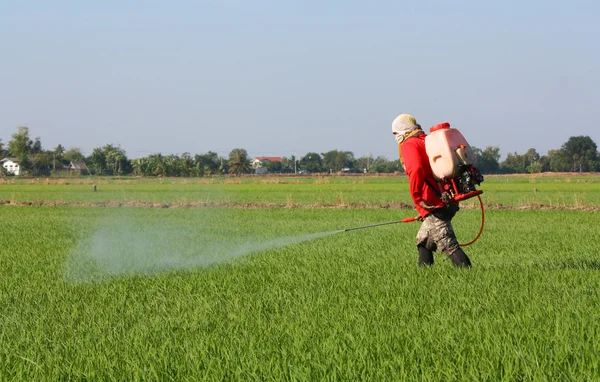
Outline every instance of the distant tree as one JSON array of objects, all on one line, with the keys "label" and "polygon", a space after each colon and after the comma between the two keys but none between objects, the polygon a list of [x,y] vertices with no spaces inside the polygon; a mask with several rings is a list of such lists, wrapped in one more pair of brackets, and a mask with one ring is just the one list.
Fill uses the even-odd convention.
[{"label": "distant tree", "polygon": [[142,176],[146,176],[151,175],[151,171],[148,168],[149,159],[145,157],[141,157],[143,158],[138,158],[131,160],[132,171],[133,175]]},{"label": "distant tree", "polygon": [[49,175],[51,170],[53,169],[54,163],[54,153],[51,151],[43,151],[31,155],[31,167],[34,175]]},{"label": "distant tree", "polygon": [[33,147],[33,142],[29,136],[29,128],[25,126],[18,126],[16,133],[12,135],[12,138],[9,142],[8,146],[10,154],[18,157],[20,155],[23,153],[31,154]]},{"label": "distant tree", "polygon": [[149,163],[149,167],[152,175],[157,176],[167,176],[169,171],[167,162],[165,157],[160,153],[155,153],[148,156]]},{"label": "distant tree", "polygon": [[[69,162],[81,162],[85,161],[85,157],[82,153],[80,148],[75,147],[70,149],[65,151],[64,150],[64,154],[62,154],[62,159],[68,163]],[[56,153],[58,148],[63,146],[59,145],[55,150],[55,154]]]},{"label": "distant tree", "polygon": [[361,172],[365,172],[370,170],[370,166],[371,166],[373,162],[373,157],[369,154],[365,155],[367,156],[360,157],[355,160],[355,165]]},{"label": "distant tree", "polygon": [[344,169],[345,168],[354,168],[355,166],[355,161],[354,154],[350,151],[341,151],[337,153],[336,162],[336,167],[340,170]]},{"label": "distant tree", "polygon": [[541,172],[541,165],[537,162],[540,160],[540,156],[535,149],[531,148],[524,154],[520,155],[516,153],[509,153],[506,158],[501,164],[500,168],[501,172],[508,173],[528,173]]},{"label": "distant tree", "polygon": [[7,151],[5,145],[2,141],[2,139],[0,139],[0,159],[2,159],[8,155],[8,149]]},{"label": "distant tree", "polygon": [[279,173],[283,172],[284,167],[282,162],[280,161],[267,161],[263,162],[263,167],[267,169],[269,173]]},{"label": "distant tree", "polygon": [[219,167],[221,163],[221,159],[216,152],[209,151],[208,153],[198,155],[198,154],[194,156],[194,162],[199,174],[204,175],[211,175],[215,174],[219,172]]},{"label": "distant tree", "polygon": [[485,174],[489,174],[498,173],[500,168],[499,162],[500,156],[500,152],[498,147],[487,146],[483,151],[475,147],[471,147],[475,156],[473,163],[481,172]]},{"label": "distant tree", "polygon": [[91,154],[86,160],[89,169],[95,174],[100,175],[104,175],[107,168],[106,156],[104,151],[100,148],[94,148]]},{"label": "distant tree", "polygon": [[296,173],[298,170],[298,159],[295,155],[291,155],[284,163],[288,165],[287,166],[289,170],[288,172],[292,173]]},{"label": "distant tree", "polygon": [[122,175],[121,174],[126,166],[127,158],[124,151],[119,147],[117,147],[109,144],[103,148],[105,152],[106,158],[106,163],[109,170],[112,174]]},{"label": "distant tree", "polygon": [[281,172],[284,173],[294,173],[296,168],[296,157],[293,155],[289,157],[284,157],[282,160]]},{"label": "distant tree", "polygon": [[57,158],[61,158],[66,151],[66,149],[60,144],[58,144],[55,149],[54,147],[53,153],[56,155]]},{"label": "distant tree", "polygon": [[400,160],[391,160],[391,161],[386,158],[382,156],[378,156],[378,157],[374,159],[370,166],[369,172],[376,173],[387,173],[402,172],[404,171],[400,164]]},{"label": "distant tree", "polygon": [[229,164],[229,173],[238,175],[250,172],[250,167],[248,155],[246,149],[234,149],[230,152],[229,157],[228,166]]},{"label": "distant tree", "polygon": [[305,170],[312,173],[317,173],[323,171],[323,162],[320,154],[313,152],[309,152],[300,159],[300,165],[301,169]]},{"label": "distant tree", "polygon": [[566,154],[563,150],[549,150],[547,155],[547,159],[549,166],[550,170],[557,172],[565,172],[571,170],[571,164],[569,159]]},{"label": "distant tree", "polygon": [[194,175],[198,175],[196,169],[194,165],[194,161],[192,157],[189,152],[184,152],[179,159],[177,168],[178,170],[178,176],[189,177]]},{"label": "distant tree", "polygon": [[112,144],[108,144],[100,148],[94,148],[91,155],[88,157],[86,161],[95,174],[104,175],[120,175],[124,173],[128,173],[130,170],[130,164],[128,159],[124,150],[119,147]]},{"label": "distant tree", "polygon": [[16,157],[19,162],[19,166],[21,170],[21,174],[25,174],[31,169],[31,165],[30,156],[33,152],[33,142],[29,136],[29,128],[25,126],[17,126],[17,133],[13,134],[11,139],[8,145],[10,154]]},{"label": "distant tree", "polygon": [[596,143],[588,136],[571,136],[568,140],[561,148],[561,150],[566,159],[570,162],[572,171],[584,172],[595,171],[598,167],[599,162],[598,157],[598,151]]},{"label": "distant tree", "polygon": [[540,172],[546,172],[551,171],[550,164],[550,160],[548,155],[542,155],[539,160],[538,163]]},{"label": "distant tree", "polygon": [[49,152],[51,153],[53,158],[52,160],[52,164],[51,166],[53,170],[56,170],[56,168],[63,168],[64,154],[66,150],[61,144],[60,144],[51,151]]},{"label": "distant tree", "polygon": [[344,168],[350,168],[354,167],[355,162],[354,155],[351,151],[344,151],[332,150],[322,154],[323,167],[326,172],[330,170],[335,172],[340,171]]},{"label": "distant tree", "polygon": [[171,170],[170,168],[168,159],[160,153],[151,154],[148,158],[148,164],[149,170],[151,175],[158,176],[168,176]]},{"label": "distant tree", "polygon": [[524,170],[528,173],[536,173],[541,172],[541,165],[539,162],[541,157],[540,156],[534,148],[531,148],[524,154],[526,166]]},{"label": "distant tree", "polygon": [[323,153],[321,153],[322,157],[322,162],[323,168],[326,172],[333,171],[337,171],[336,164],[336,160],[338,152],[338,150],[333,150]]},{"label": "distant tree", "polygon": [[504,173],[524,173],[524,165],[522,156],[515,152],[513,153],[508,153],[506,158],[500,165],[501,171]]},{"label": "distant tree", "polygon": [[36,137],[33,143],[31,151],[32,154],[38,154],[42,152],[43,151],[40,137]]}]

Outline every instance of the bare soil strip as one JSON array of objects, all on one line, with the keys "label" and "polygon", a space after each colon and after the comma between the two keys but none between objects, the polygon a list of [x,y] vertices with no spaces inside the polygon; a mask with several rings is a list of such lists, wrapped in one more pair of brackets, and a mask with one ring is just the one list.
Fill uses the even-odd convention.
[{"label": "bare soil strip", "polygon": [[[57,206],[86,207],[127,208],[129,207],[144,208],[246,208],[251,209],[274,208],[317,209],[371,209],[376,208],[406,210],[414,210],[414,206],[403,202],[374,204],[364,203],[322,204],[269,203],[242,203],[228,202],[224,203],[216,202],[163,203],[143,202],[107,202],[85,203],[54,201],[48,202],[41,201],[29,202],[12,202],[8,200],[0,200],[0,206],[29,207],[53,207]],[[552,206],[540,204],[532,205],[522,205],[514,206],[499,204],[484,205],[487,210],[562,210],[585,211],[600,211],[600,206]],[[467,210],[479,209],[479,205],[471,205],[465,204],[460,207]]]}]

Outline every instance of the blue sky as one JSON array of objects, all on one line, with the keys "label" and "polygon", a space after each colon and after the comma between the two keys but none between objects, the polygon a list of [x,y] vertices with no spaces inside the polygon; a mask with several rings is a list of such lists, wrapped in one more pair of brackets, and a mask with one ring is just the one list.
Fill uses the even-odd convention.
[{"label": "blue sky", "polygon": [[532,147],[542,154],[559,147],[572,135],[588,135],[600,145],[597,111],[600,105],[599,1],[370,1],[100,1],[0,1],[0,137],[6,143],[19,125],[29,125],[31,136],[40,136],[44,147],[79,147],[86,153],[107,143],[118,144],[133,158],[156,153],[202,153],[212,150],[227,155],[232,148],[244,148],[252,155],[303,155],[308,151],[351,150],[357,157],[368,154],[397,157],[390,123],[400,113],[412,113],[424,127],[446,121],[458,128],[474,147],[499,146],[503,156],[514,151],[521,153]]}]

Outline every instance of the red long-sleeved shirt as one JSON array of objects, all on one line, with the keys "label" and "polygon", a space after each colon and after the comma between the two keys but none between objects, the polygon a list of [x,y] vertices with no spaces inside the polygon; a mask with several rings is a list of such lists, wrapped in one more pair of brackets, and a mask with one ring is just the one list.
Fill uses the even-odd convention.
[{"label": "red long-sleeved shirt", "polygon": [[401,155],[404,162],[406,172],[408,176],[411,196],[413,201],[420,216],[424,217],[430,213],[426,210],[420,207],[419,203],[424,200],[433,206],[440,207],[444,205],[437,193],[431,186],[438,187],[438,183],[434,177],[432,171],[425,147],[425,140],[426,134],[423,133],[407,139],[401,146]]}]

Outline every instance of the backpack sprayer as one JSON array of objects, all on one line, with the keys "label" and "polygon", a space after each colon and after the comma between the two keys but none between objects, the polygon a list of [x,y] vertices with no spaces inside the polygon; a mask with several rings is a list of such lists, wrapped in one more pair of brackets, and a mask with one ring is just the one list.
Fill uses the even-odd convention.
[{"label": "backpack sprayer", "polygon": [[[460,246],[467,246],[472,244],[482,235],[485,219],[483,203],[480,196],[484,192],[475,188],[484,180],[481,173],[473,164],[474,153],[468,143],[459,130],[451,127],[449,122],[430,127],[430,134],[425,139],[425,145],[434,177],[435,177],[439,186],[438,194],[444,203],[457,203],[477,196],[479,200],[482,216],[480,229],[475,239]],[[344,231],[349,231],[392,224],[413,222],[422,218],[416,217],[389,222],[344,229]]]}]

